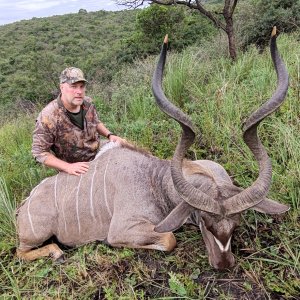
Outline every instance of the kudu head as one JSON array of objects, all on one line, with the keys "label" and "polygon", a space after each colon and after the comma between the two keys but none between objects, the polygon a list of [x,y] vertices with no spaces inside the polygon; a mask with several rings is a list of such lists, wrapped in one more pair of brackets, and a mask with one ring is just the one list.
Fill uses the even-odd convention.
[{"label": "kudu head", "polygon": [[286,212],[290,207],[266,198],[271,182],[272,168],[270,159],[257,134],[257,127],[262,120],[276,110],[282,103],[286,95],[288,87],[288,74],[285,66],[278,53],[276,41],[276,28],[274,27],[271,37],[270,49],[273,62],[277,75],[277,88],[271,98],[267,101],[248,118],[244,124],[243,131],[243,139],[253,154],[259,165],[259,176],[252,185],[245,189],[239,188],[231,184],[218,186],[218,196],[205,193],[205,189],[193,186],[183,175],[182,166],[184,155],[193,142],[195,137],[191,122],[187,116],[167,99],[162,89],[162,79],[166,56],[168,39],[166,35],[162,48],[159,60],[153,77],[152,88],[156,101],[161,110],[179,123],[182,128],[182,134],[175,151],[171,164],[171,174],[174,186],[182,201],[164,220],[154,228],[158,232],[173,231],[179,227],[190,217],[196,219],[200,227],[208,253],[210,264],[217,269],[231,268],[234,264],[234,259],[231,249],[231,239],[234,229],[239,225],[241,213],[251,208],[264,213],[275,214]]}]

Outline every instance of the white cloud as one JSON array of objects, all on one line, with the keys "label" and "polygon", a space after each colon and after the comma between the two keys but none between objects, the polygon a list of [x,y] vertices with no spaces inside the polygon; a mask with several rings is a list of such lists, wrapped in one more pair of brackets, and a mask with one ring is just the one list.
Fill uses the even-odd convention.
[{"label": "white cloud", "polygon": [[48,1],[40,0],[28,1],[24,0],[26,1],[20,1],[15,4],[15,6],[17,9],[21,9],[26,11],[32,11],[32,12],[46,9],[60,5],[60,1]]},{"label": "white cloud", "polygon": [[61,15],[71,13],[75,13],[79,11],[79,9],[86,9],[89,13],[90,11],[105,10],[120,10],[125,8],[121,6],[117,6],[114,0],[110,0],[106,1],[102,0],[9,0],[0,0],[0,25],[20,20],[26,19],[30,19],[33,17],[46,17],[54,15]]}]

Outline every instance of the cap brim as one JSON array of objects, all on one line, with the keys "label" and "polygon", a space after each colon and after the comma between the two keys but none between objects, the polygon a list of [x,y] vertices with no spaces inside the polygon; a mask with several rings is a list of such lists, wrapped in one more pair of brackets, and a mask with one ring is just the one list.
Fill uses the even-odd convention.
[{"label": "cap brim", "polygon": [[80,79],[82,80],[67,80],[64,82],[62,83],[66,83],[73,84],[79,82],[83,82],[88,83],[88,81],[84,79]]}]

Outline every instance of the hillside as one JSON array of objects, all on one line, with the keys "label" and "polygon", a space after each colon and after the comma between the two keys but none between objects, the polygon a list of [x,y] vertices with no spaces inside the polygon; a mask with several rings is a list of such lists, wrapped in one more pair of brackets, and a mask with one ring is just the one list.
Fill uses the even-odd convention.
[{"label": "hillside", "polygon": [[[0,109],[13,109],[14,104],[39,103],[45,103],[52,99],[58,88],[58,77],[61,70],[68,66],[74,65],[84,70],[91,86],[102,84],[105,87],[122,66],[132,62],[137,58],[146,57],[151,54],[158,54],[162,37],[167,32],[173,36],[172,49],[180,51],[187,46],[204,39],[213,34],[215,30],[210,22],[198,14],[183,7],[176,7],[168,8],[156,6],[152,6],[144,10],[126,10],[114,12],[101,11],[87,13],[84,9],[75,14],[70,14],[45,18],[36,18],[26,21],[22,21],[0,27],[0,87],[2,91],[2,96],[0,102]],[[158,29],[152,24],[159,24]]]},{"label": "hillside", "polygon": [[100,81],[111,78],[111,70],[116,69],[116,55],[121,46],[121,41],[132,34],[135,24],[135,16],[139,10],[123,10],[125,11],[111,12],[101,11],[88,13],[84,12],[44,18],[35,18],[31,20],[0,26],[0,87],[2,91],[0,105],[9,102],[20,99],[24,99],[36,102],[47,101],[51,96],[51,92],[57,88],[57,80],[59,73],[65,66],[74,65],[88,71],[87,78],[93,77]]}]

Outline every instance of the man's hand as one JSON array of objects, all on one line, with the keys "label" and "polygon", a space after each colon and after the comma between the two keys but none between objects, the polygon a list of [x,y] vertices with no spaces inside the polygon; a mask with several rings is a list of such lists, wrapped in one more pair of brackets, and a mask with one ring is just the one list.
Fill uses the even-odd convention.
[{"label": "man's hand", "polygon": [[88,171],[89,167],[89,163],[85,162],[77,162],[75,163],[69,163],[67,167],[63,170],[67,173],[71,175],[74,175],[79,176],[86,173]]},{"label": "man's hand", "polygon": [[49,167],[65,172],[71,175],[75,175],[78,176],[84,174],[88,171],[89,167],[89,163],[87,162],[83,162],[69,163],[57,158],[52,154],[47,152],[47,154],[45,151],[44,156],[47,158],[44,160],[44,164]]},{"label": "man's hand", "polygon": [[107,129],[104,124],[100,122],[100,123],[97,124],[97,130],[99,134],[105,137],[109,137],[108,138],[110,142],[115,142],[119,143],[123,145],[129,144],[126,140],[114,134]]},{"label": "man's hand", "polygon": [[127,141],[127,140],[115,135],[111,135],[109,138],[109,141],[112,142],[117,142],[124,145],[129,143]]}]

